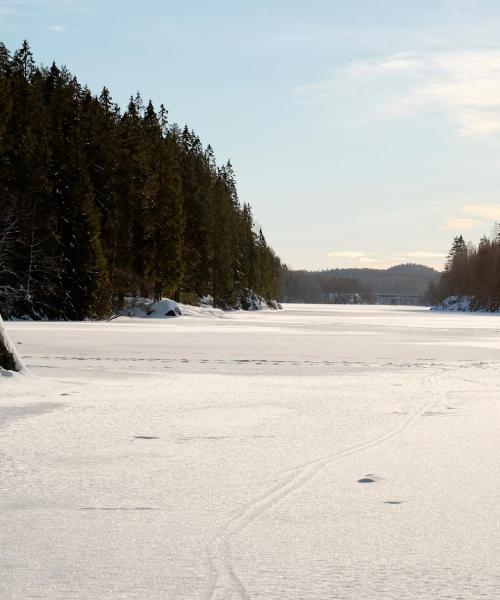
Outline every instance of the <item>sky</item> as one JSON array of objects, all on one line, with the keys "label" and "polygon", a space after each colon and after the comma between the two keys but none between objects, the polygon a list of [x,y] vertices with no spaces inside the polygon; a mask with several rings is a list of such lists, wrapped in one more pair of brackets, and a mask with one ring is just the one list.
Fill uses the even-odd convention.
[{"label": "sky", "polygon": [[13,51],[27,38],[38,62],[64,64],[97,94],[105,84],[122,108],[137,90],[157,106],[163,102],[169,110],[170,120],[194,129],[205,143],[213,145],[218,162],[232,161],[237,176],[240,201],[250,203],[270,245],[291,268],[384,267],[408,261],[441,268],[454,236],[461,234],[472,242],[489,233],[500,216],[500,5],[498,0],[266,0],[150,0],[144,3],[125,0],[0,0],[0,39]]}]

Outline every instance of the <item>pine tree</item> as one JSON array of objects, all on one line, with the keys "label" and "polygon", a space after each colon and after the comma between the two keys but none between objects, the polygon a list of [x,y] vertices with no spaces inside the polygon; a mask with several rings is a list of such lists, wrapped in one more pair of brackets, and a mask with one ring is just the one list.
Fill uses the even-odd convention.
[{"label": "pine tree", "polygon": [[48,68],[37,68],[27,41],[13,55],[0,43],[0,306],[6,315],[75,319],[106,316],[112,308],[120,309],[127,295],[171,296],[196,302],[196,298],[211,292],[218,306],[234,306],[248,287],[262,294],[276,292],[282,266],[262,235],[256,232],[249,204],[240,205],[232,162],[218,168],[211,145],[204,149],[198,136],[186,126],[182,131],[174,124],[170,125],[163,104],[157,114],[151,101],[145,107],[140,93],[132,97],[123,116],[105,86],[97,98],[66,69],[53,64]]}]

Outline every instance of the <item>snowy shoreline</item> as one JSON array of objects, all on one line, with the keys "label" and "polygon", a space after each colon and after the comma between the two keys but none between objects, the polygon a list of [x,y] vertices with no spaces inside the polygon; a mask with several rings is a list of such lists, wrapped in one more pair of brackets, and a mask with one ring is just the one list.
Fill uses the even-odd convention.
[{"label": "snowy shoreline", "polygon": [[496,315],[500,314],[500,309],[496,309],[490,310],[481,305],[481,303],[473,296],[449,296],[439,304],[431,307],[431,310],[441,312],[453,312],[472,313]]}]

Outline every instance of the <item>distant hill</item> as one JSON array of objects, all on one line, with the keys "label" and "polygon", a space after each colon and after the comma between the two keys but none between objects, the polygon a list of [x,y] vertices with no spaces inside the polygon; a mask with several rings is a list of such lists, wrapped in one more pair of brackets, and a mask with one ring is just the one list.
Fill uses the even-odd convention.
[{"label": "distant hill", "polygon": [[283,278],[283,297],[285,302],[303,302],[320,303],[325,301],[325,295],[331,293],[359,293],[365,302],[374,302],[376,294],[416,296],[424,296],[431,282],[436,282],[439,278],[439,272],[432,268],[423,265],[413,264],[401,264],[386,269],[354,268],[335,269],[320,271],[299,271],[285,270]]},{"label": "distant hill", "polygon": [[335,269],[321,272],[327,279],[340,277],[356,279],[365,286],[371,289],[372,293],[389,294],[398,294],[421,295],[425,293],[430,282],[439,278],[439,273],[434,269],[423,265],[413,264],[404,264],[391,267],[387,269]]}]

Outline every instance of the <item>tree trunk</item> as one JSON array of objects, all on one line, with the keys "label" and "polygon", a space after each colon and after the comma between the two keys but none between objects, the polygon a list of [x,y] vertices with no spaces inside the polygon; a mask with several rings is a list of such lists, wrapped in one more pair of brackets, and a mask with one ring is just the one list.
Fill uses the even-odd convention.
[{"label": "tree trunk", "polygon": [[0,317],[0,368],[13,371],[24,372],[28,372],[22,361],[17,354],[17,353],[5,330],[1,316]]}]

